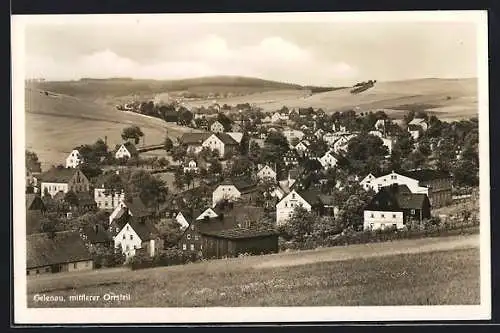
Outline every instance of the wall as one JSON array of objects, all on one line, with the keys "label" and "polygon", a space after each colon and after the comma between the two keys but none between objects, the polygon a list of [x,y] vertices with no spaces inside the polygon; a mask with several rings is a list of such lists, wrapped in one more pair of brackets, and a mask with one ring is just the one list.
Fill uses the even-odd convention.
[{"label": "wall", "polygon": [[71,272],[72,271],[77,271],[92,270],[93,266],[93,261],[91,260],[87,260],[89,261],[83,261],[72,263],[65,264],[67,265],[67,270]]},{"label": "wall", "polygon": [[[292,215],[295,208],[300,205],[310,212],[312,206],[308,203],[294,191],[292,191],[276,205],[276,211],[277,225],[281,225],[285,223]],[[293,197],[295,193],[295,198]]]},{"label": "wall", "polygon": [[213,135],[203,142],[202,146],[207,147],[212,150],[218,149],[220,157],[223,157],[225,152],[225,146],[223,142],[218,138],[214,135]]},{"label": "wall", "polygon": [[97,189],[98,188],[94,189],[94,199],[96,203],[98,208],[103,209],[114,209],[119,206],[120,200],[124,200],[125,198],[125,194],[123,193],[119,194],[119,193],[110,194],[106,195],[104,194],[105,190],[105,189],[101,188]]},{"label": "wall", "polygon": [[47,188],[50,195],[53,196],[60,191],[62,191],[65,193],[67,193],[69,189],[68,184],[60,183],[50,183],[42,182],[41,187],[41,192],[43,197],[45,193],[45,188]]},{"label": "wall", "polygon": [[231,200],[235,200],[241,197],[241,194],[237,188],[233,185],[219,185],[214,191],[212,195],[212,202],[213,208],[220,201],[224,199]]},{"label": "wall", "polygon": [[233,247],[232,247],[235,256],[241,253],[247,253],[255,255],[274,253],[278,252],[278,236],[273,235],[273,236],[260,237],[256,238],[236,240],[231,241]]},{"label": "wall", "polygon": [[[365,230],[370,229],[374,230],[378,229],[382,229],[391,227],[395,224],[398,229],[404,228],[404,223],[403,212],[378,211],[372,211],[364,210],[364,221],[363,226]],[[370,225],[373,224],[373,226]]]},{"label": "wall", "polygon": [[[142,248],[142,241],[132,228],[127,223],[114,238],[115,248],[120,244],[122,252],[126,255],[127,258],[131,257],[135,255],[135,249]],[[128,250],[126,249],[128,245]],[[132,235],[132,239],[130,238]]]}]

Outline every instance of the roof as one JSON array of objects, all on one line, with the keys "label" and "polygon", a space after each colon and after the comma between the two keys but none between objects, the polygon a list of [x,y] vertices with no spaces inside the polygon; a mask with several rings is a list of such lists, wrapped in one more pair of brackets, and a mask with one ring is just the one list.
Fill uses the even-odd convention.
[{"label": "roof", "polygon": [[410,124],[413,125],[417,125],[422,123],[426,123],[426,120],[423,118],[416,118],[412,119],[409,123],[410,126]]},{"label": "roof", "polygon": [[126,206],[134,217],[142,217],[151,215],[152,212],[147,208],[139,197],[134,197],[130,200],[124,202]]},{"label": "roof", "polygon": [[112,241],[113,240],[111,234],[102,227],[97,224],[93,226],[88,226],[83,229],[82,232],[87,238],[88,241],[93,244],[102,243],[108,243]]},{"label": "roof", "polygon": [[268,228],[237,228],[217,231],[207,232],[200,232],[201,234],[217,238],[230,239],[234,240],[237,239],[245,239],[261,237],[272,236],[279,235],[274,229]]},{"label": "roof", "polygon": [[185,133],[180,137],[179,141],[183,144],[199,144],[201,145],[206,139],[212,135],[211,133]]},{"label": "roof", "polygon": [[123,144],[123,146],[128,150],[131,155],[136,155],[138,153],[136,147],[132,142],[129,141]]},{"label": "roof", "polygon": [[301,176],[304,171],[304,169],[302,168],[293,168],[289,170],[289,176],[291,179],[295,179]]},{"label": "roof", "polygon": [[216,133],[218,134],[214,134],[226,145],[238,145],[238,142],[230,135],[226,133]]},{"label": "roof", "polygon": [[[427,197],[427,194],[417,194],[411,193],[410,189],[405,185],[401,185],[393,184],[393,185],[382,187],[366,208],[370,210],[376,210],[380,209],[383,210],[396,211],[404,209],[422,209],[423,206]],[[389,206],[386,202],[392,202],[393,204]]]},{"label": "roof", "polygon": [[226,134],[230,136],[238,143],[240,143],[241,142],[243,137],[243,133],[237,132],[227,132]]},{"label": "roof", "polygon": [[39,177],[42,182],[59,183],[68,183],[72,178],[74,174],[78,169],[70,168],[51,168],[51,169],[41,174]]},{"label": "roof", "polygon": [[430,169],[416,169],[414,170],[405,171],[397,172],[400,174],[407,177],[415,179],[421,181],[426,181],[430,180],[447,178],[451,178],[451,175],[449,173],[442,171]]},{"label": "roof", "polygon": [[233,185],[241,192],[254,187],[258,184],[257,183],[250,179],[246,177],[239,177],[241,178],[237,178],[227,179],[220,183],[220,185]]},{"label": "roof", "polygon": [[90,260],[92,259],[90,254],[78,232],[70,231],[65,231],[61,232],[56,232],[54,237],[51,239],[48,233],[40,233],[28,235],[26,238],[27,268],[31,268],[42,267],[51,265],[67,263]]},{"label": "roof", "polygon": [[415,124],[409,124],[408,127],[409,130],[412,131],[417,131],[422,129],[423,128],[419,125]]},{"label": "roof", "polygon": [[[26,201],[25,199],[26,206],[26,210],[29,210],[33,208],[33,204],[36,202],[37,202],[42,205],[41,209],[43,209],[44,205],[43,201],[42,201],[41,197],[36,194],[26,194]],[[36,210],[36,207],[35,208]]]},{"label": "roof", "polygon": [[157,235],[158,235],[158,231],[154,225],[149,221],[142,221],[138,218],[134,216],[131,216],[127,214],[123,214],[119,219],[115,220],[116,225],[118,226],[120,230],[128,223],[130,226],[136,233],[142,241],[146,241],[152,239]]}]

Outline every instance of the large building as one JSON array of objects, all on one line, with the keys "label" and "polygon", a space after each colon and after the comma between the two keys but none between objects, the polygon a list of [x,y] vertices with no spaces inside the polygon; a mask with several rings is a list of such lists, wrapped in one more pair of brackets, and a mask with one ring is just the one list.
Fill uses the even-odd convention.
[{"label": "large building", "polygon": [[416,194],[411,192],[408,186],[394,184],[381,188],[364,210],[363,228],[366,230],[371,230],[391,228],[400,229],[412,221],[420,222],[431,217],[430,212],[431,206],[427,194]]},{"label": "large building", "polygon": [[76,193],[81,192],[89,192],[90,188],[90,182],[83,172],[77,168],[53,168],[40,175],[41,185],[41,192],[42,196],[49,195],[52,197],[60,192],[65,193],[72,191]]}]

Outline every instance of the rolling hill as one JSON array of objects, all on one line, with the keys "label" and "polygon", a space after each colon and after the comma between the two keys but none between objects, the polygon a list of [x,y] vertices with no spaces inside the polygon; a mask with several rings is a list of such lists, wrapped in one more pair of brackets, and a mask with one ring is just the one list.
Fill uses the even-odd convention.
[{"label": "rolling hill", "polygon": [[122,129],[133,124],[138,125],[145,134],[145,144],[155,144],[163,142],[167,131],[170,137],[176,137],[191,129],[168,124],[159,119],[152,118],[137,114],[119,111],[113,108],[94,103],[90,101],[66,95],[52,94],[46,95],[41,91],[34,89],[26,88],[25,92],[26,110],[25,114],[26,120],[26,148],[36,152],[42,163],[43,170],[54,164],[63,164],[68,153],[77,145],[95,142],[99,138],[105,139],[107,137],[108,145],[112,147],[121,142],[121,133]]}]

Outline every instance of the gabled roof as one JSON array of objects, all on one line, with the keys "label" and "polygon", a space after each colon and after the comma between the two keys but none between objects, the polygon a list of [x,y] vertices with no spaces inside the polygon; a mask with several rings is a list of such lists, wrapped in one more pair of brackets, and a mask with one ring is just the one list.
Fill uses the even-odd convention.
[{"label": "gabled roof", "polygon": [[201,234],[206,235],[212,237],[226,239],[234,240],[239,239],[245,239],[263,237],[270,236],[274,236],[278,235],[277,231],[271,228],[244,228],[239,227],[231,229],[216,231],[210,231],[200,232]]},{"label": "gabled roof", "polygon": [[201,145],[206,139],[212,135],[211,133],[185,133],[180,137],[179,141],[183,144],[199,144]]},{"label": "gabled roof", "polygon": [[238,142],[230,135],[226,133],[217,133],[213,135],[217,136],[225,145],[238,145]]},{"label": "gabled roof", "polygon": [[45,206],[40,196],[36,194],[26,194],[26,201],[25,199],[26,206],[26,210],[31,210],[33,207],[35,202],[36,203],[40,205],[41,205],[42,210]]},{"label": "gabled roof", "polygon": [[139,154],[138,153],[136,147],[132,142],[128,141],[123,144],[123,145],[128,151],[132,156]]},{"label": "gabled roof", "polygon": [[103,228],[103,227],[96,224],[95,226],[88,226],[84,228],[83,227],[82,233],[87,237],[87,241],[93,244],[104,243],[108,243],[112,241],[113,240],[111,234]]},{"label": "gabled roof", "polygon": [[423,118],[416,118],[412,119],[409,123],[409,125],[418,125],[424,123],[426,123],[426,120]]},{"label": "gabled roof", "polygon": [[227,132],[226,134],[232,137],[234,141],[235,140],[238,144],[239,143],[241,142],[243,137],[243,133],[239,132]]},{"label": "gabled roof", "polygon": [[68,168],[51,168],[51,169],[43,173],[39,176],[39,178],[42,182],[59,183],[68,183],[72,178],[76,171],[80,169]]},{"label": "gabled roof", "polygon": [[451,178],[451,175],[449,173],[442,171],[430,169],[417,169],[415,170],[404,171],[398,172],[398,173],[404,176],[415,179],[421,181],[425,181],[437,179],[442,179]]},{"label": "gabled roof", "polygon": [[91,256],[78,232],[70,231],[64,231],[62,232],[56,232],[55,237],[51,239],[48,233],[40,233],[28,235],[26,238],[27,269],[66,263],[91,260]]},{"label": "gabled roof", "polygon": [[237,178],[227,179],[220,183],[220,185],[234,185],[239,191],[243,193],[246,190],[251,189],[257,185],[257,183],[251,179],[246,177],[241,177]]},{"label": "gabled roof", "polygon": [[142,217],[149,216],[153,213],[147,208],[139,197],[133,197],[132,200],[126,201],[124,202],[126,206],[129,210],[133,217]]},{"label": "gabled roof", "polygon": [[369,210],[376,210],[399,211],[405,209],[422,209],[423,206],[427,197],[427,194],[417,194],[411,193],[410,189],[405,185],[401,185],[393,184],[393,185],[382,187],[368,205],[366,209]]},{"label": "gabled roof", "polygon": [[121,231],[128,223],[131,228],[135,231],[142,241],[145,241],[153,239],[158,235],[158,231],[154,225],[149,221],[142,221],[138,218],[134,216],[131,216],[127,214],[123,214],[120,218],[115,220],[116,225]]}]

